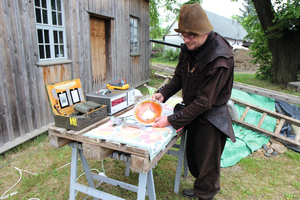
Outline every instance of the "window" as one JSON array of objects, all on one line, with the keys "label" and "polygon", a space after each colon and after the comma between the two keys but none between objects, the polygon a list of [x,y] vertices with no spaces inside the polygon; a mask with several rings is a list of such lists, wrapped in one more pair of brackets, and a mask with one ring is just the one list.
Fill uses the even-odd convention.
[{"label": "window", "polygon": [[133,54],[138,54],[139,52],[139,24],[138,19],[134,18],[130,18],[130,53]]},{"label": "window", "polygon": [[39,57],[40,61],[49,61],[66,59],[66,44],[65,33],[64,20],[64,15],[62,7],[62,0],[35,0],[35,16],[36,20],[37,40],[38,45]]}]

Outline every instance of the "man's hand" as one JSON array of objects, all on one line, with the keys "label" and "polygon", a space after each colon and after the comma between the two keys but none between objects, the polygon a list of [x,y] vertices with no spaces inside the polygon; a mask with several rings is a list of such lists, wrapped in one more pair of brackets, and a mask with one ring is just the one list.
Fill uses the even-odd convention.
[{"label": "man's hand", "polygon": [[164,96],[160,93],[156,93],[152,96],[152,100],[156,100],[160,102],[163,102],[164,98]]},{"label": "man's hand", "polygon": [[170,124],[167,119],[167,116],[163,116],[155,118],[155,124],[152,125],[152,127],[157,127],[162,128],[170,125]]}]

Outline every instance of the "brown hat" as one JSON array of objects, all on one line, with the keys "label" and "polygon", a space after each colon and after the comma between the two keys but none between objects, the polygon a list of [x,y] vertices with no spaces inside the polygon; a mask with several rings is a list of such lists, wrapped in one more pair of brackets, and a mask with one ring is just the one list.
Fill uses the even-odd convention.
[{"label": "brown hat", "polygon": [[210,32],[214,29],[210,22],[209,21],[207,16],[205,12],[199,3],[195,3],[193,4],[187,4],[182,6],[180,10],[179,18],[178,23],[178,29],[173,29],[177,32],[182,33],[191,33],[201,35],[205,35],[205,34]]}]

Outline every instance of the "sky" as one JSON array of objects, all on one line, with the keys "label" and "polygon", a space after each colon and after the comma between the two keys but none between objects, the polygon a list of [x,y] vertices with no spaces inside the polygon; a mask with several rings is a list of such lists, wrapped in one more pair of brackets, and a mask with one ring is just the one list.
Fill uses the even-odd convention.
[{"label": "sky", "polygon": [[[240,0],[237,2],[232,2],[229,0],[203,0],[203,3],[200,5],[204,8],[203,9],[214,13],[228,18],[232,18],[230,17],[235,14],[240,15],[240,13],[239,8],[243,8],[242,4],[242,0]],[[169,22],[167,23],[163,23],[162,26],[165,27],[171,24],[173,22]],[[160,14],[164,13],[163,9],[161,9],[159,10]],[[187,1],[185,0],[182,0],[178,2],[183,3]]]},{"label": "sky", "polygon": [[214,13],[228,18],[232,18],[230,17],[235,14],[240,15],[240,13],[239,8],[243,8],[241,1],[236,2],[232,2],[229,0],[203,0],[203,2],[201,5],[203,9]]}]

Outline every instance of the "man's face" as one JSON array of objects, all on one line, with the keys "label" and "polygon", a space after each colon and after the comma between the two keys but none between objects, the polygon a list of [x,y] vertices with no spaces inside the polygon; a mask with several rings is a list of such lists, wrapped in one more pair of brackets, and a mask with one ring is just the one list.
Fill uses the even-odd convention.
[{"label": "man's face", "polygon": [[189,50],[195,50],[204,44],[206,40],[207,39],[208,33],[204,35],[197,35],[185,34],[186,33],[182,34],[183,40],[187,46]]}]

